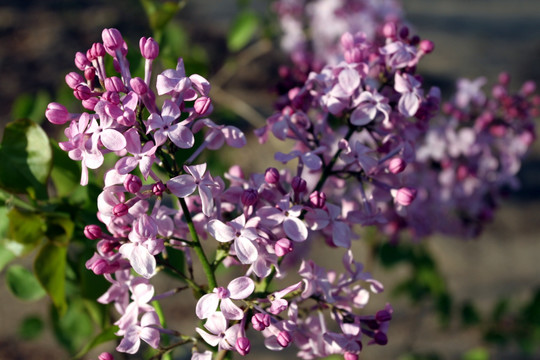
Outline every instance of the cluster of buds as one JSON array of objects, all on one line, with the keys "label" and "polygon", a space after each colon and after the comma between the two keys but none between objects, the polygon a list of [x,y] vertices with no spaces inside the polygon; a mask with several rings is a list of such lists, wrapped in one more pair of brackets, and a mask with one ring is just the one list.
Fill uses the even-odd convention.
[{"label": "cluster of buds", "polygon": [[[112,304],[119,314],[117,335],[123,337],[116,350],[130,354],[138,352],[142,341],[155,348],[160,348],[160,333],[176,334],[194,345],[202,343],[193,335],[184,335],[162,326],[152,302],[191,287],[198,300],[192,314],[205,324],[193,331],[215,351],[233,351],[245,356],[251,349],[250,337],[261,333],[269,350],[279,350],[294,344],[303,358],[316,358],[340,353],[348,359],[357,359],[364,343],[385,345],[392,309],[388,304],[375,315],[360,314],[372,295],[384,289],[354,258],[350,247],[354,234],[350,227],[367,219],[363,207],[352,202],[336,202],[342,186],[327,194],[327,184],[339,183],[338,166],[345,168],[362,182],[368,175],[365,166],[374,171],[405,150],[399,140],[385,140],[387,156],[378,160],[366,153],[356,131],[361,125],[351,125],[351,133],[340,142],[328,140],[340,135],[324,123],[310,125],[307,117],[298,112],[293,125],[283,119],[282,134],[303,136],[303,147],[290,153],[276,155],[283,163],[298,157],[299,165],[296,174],[270,167],[264,173],[245,176],[240,166],[234,166],[222,177],[212,175],[208,163],[195,163],[204,149],[216,150],[226,143],[234,147],[245,146],[246,138],[237,127],[213,123],[208,117],[212,111],[209,82],[200,75],[187,76],[181,58],[176,69],[169,69],[158,74],[152,90],[152,64],[159,52],[158,44],[151,38],[141,38],[140,51],[146,62],[144,77],[132,77],[126,57],[128,47],[117,29],[105,29],[102,34],[103,42],[94,44],[85,54],[77,53],[74,63],[84,74],[74,72],[67,75],[66,81],[87,111],[79,114],[70,113],[62,104],[50,103],[45,116],[53,124],[70,124],[64,132],[68,140],[59,144],[73,160],[82,161],[81,185],[87,185],[89,178],[88,169],[97,169],[104,164],[104,155],[111,152],[117,157],[114,166],[105,170],[103,190],[97,198],[98,218],[103,225],[90,224],[85,227],[84,235],[96,243],[96,253],[86,264],[86,268],[110,281],[110,289],[97,300],[101,303]],[[305,257],[307,247],[325,241],[331,246],[345,249],[341,272],[326,270]],[[312,79],[313,89],[326,83],[348,92],[362,73],[362,64],[349,63],[340,77]],[[151,281],[164,267],[173,271],[187,286],[157,294]],[[217,269],[222,265],[237,268],[238,276],[224,286],[219,286]],[[378,110],[358,114],[353,121],[364,123],[373,113],[373,123],[379,123],[379,115],[390,114],[386,104],[381,103]],[[207,282],[199,283],[192,270],[194,260],[199,260]],[[398,188],[394,198],[399,206],[407,206],[407,191]],[[169,261],[170,251],[181,251],[187,261],[178,264]],[[332,99],[329,104],[340,117],[349,111],[349,105],[338,106]],[[192,359],[210,359],[210,351],[201,352],[194,346]],[[111,56],[116,74],[106,74],[106,56]],[[295,268],[301,279],[289,280],[284,270]],[[397,120],[387,116],[383,126],[392,128]],[[356,46],[353,36],[345,35],[344,41]],[[213,246],[201,243],[204,239],[217,241]],[[218,249],[210,258],[208,246]],[[330,151],[335,151],[334,160],[328,158]],[[319,173],[317,186],[311,183]],[[193,135],[199,132],[205,133],[200,138]],[[346,96],[355,97],[355,89]]]}]

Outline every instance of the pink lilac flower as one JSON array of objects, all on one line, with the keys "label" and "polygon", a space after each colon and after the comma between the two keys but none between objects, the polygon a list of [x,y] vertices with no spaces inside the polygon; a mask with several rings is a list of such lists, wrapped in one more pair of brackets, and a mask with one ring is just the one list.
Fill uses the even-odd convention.
[{"label": "pink lilac flower", "polygon": [[251,295],[255,288],[255,283],[248,277],[244,276],[232,280],[226,288],[220,287],[214,289],[212,293],[206,294],[201,297],[197,303],[196,308],[196,315],[201,319],[205,319],[215,312],[219,307],[224,317],[228,320],[241,320],[244,316],[243,310],[233,303],[231,299],[238,300],[244,299]]},{"label": "pink lilac flower", "polygon": [[217,311],[210,315],[204,325],[207,331],[205,331],[199,328],[196,328],[197,333],[211,346],[217,346],[219,350],[233,350],[239,333],[240,324],[235,324],[228,328],[227,320],[221,311]]},{"label": "pink lilac flower", "polygon": [[158,349],[160,338],[160,334],[156,327],[160,326],[158,315],[153,311],[144,314],[141,319],[139,324],[133,324],[125,330],[124,336],[120,343],[116,349],[117,351],[131,354],[135,354],[139,349],[141,341],[142,340],[152,347]]},{"label": "pink lilac flower", "polygon": [[244,213],[226,224],[217,219],[213,219],[208,222],[208,231],[210,235],[220,242],[228,242],[233,241],[232,247],[240,262],[244,264],[251,264],[256,261],[258,255],[257,248],[253,243],[259,236],[256,230],[259,220],[256,218],[252,218],[246,221]]},{"label": "pink lilac flower", "polygon": [[202,164],[196,165],[184,166],[185,171],[189,173],[189,174],[180,175],[170,179],[167,183],[167,188],[175,195],[179,197],[184,198],[192,194],[197,188],[202,202],[202,210],[205,215],[210,216],[213,206],[213,197],[211,188],[216,186],[210,175],[206,171],[206,163]]},{"label": "pink lilac flower", "polygon": [[187,122],[186,121],[176,122],[180,117],[181,113],[179,108],[175,103],[170,100],[165,100],[162,110],[161,115],[153,112],[148,119],[147,128],[147,132],[154,131],[154,138],[157,146],[162,145],[168,137],[177,147],[185,149],[190,148],[194,145],[194,136],[190,129],[186,126]]}]

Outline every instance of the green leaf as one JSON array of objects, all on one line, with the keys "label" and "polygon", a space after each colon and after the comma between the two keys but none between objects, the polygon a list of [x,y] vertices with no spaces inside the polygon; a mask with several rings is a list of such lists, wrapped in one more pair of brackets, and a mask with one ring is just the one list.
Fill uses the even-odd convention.
[{"label": "green leaf", "polygon": [[14,259],[16,258],[16,255],[6,247],[5,243],[3,241],[1,242],[0,243],[0,273],[4,268],[4,267],[8,264]]},{"label": "green leaf", "polygon": [[52,167],[52,152],[47,135],[40,126],[28,119],[20,119],[8,124],[5,128],[0,150],[0,187],[14,193],[26,193],[33,198],[42,199],[47,199],[47,190],[46,183]]},{"label": "green leaf", "polygon": [[83,357],[91,350],[95,347],[106,342],[112,341],[117,339],[119,337],[114,333],[118,331],[118,326],[110,326],[97,335],[80,350],[74,357],[74,359],[79,359]]},{"label": "green leaf", "polygon": [[94,328],[92,321],[82,301],[78,300],[74,300],[67,305],[64,314],[60,314],[57,309],[57,307],[53,307],[51,311],[51,315],[54,333],[58,341],[69,351],[73,354],[84,345],[93,334]]},{"label": "green leaf", "polygon": [[39,281],[43,287],[47,292],[53,303],[62,315],[66,308],[65,289],[66,277],[67,247],[57,245],[49,242],[42,247],[34,262],[34,270]]},{"label": "green leaf", "polygon": [[463,356],[463,360],[489,360],[489,352],[484,348],[473,348],[475,349],[468,350]]},{"label": "green leaf", "polygon": [[229,50],[234,52],[239,50],[246,46],[253,37],[258,29],[258,18],[256,14],[250,11],[245,11],[239,13],[229,31],[227,42]]},{"label": "green leaf", "polygon": [[51,142],[53,153],[53,165],[51,173],[51,177],[55,186],[56,194],[60,197],[67,197],[71,195],[76,188],[80,186],[81,170],[78,163],[69,158],[66,152],[60,149],[57,143]]},{"label": "green leaf", "polygon": [[40,316],[35,315],[31,315],[23,319],[23,320],[19,327],[18,332],[21,338],[25,340],[33,340],[38,338],[43,332],[44,327],[44,323]]},{"label": "green leaf", "polygon": [[70,241],[72,239],[75,225],[69,217],[53,216],[47,218],[47,230],[45,234],[50,241],[58,245],[67,245]]},{"label": "green leaf", "polygon": [[41,91],[36,94],[24,94],[18,97],[15,101],[12,107],[11,113],[11,117],[15,119],[23,118],[27,118],[37,123],[41,123],[44,119],[45,110],[50,102],[50,97],[48,93],[44,91]]},{"label": "green leaf", "polygon": [[7,215],[9,222],[8,230],[6,236],[7,238],[25,245],[36,245],[41,242],[44,236],[45,222],[41,215],[28,212],[20,211],[16,208],[12,208]]},{"label": "green leaf", "polygon": [[141,0],[142,5],[146,12],[148,17],[150,26],[154,32],[158,32],[162,31],[165,26],[169,23],[179,10],[183,8],[185,4],[185,1],[168,1],[162,2],[154,0]]},{"label": "green leaf", "polygon": [[6,276],[6,283],[9,290],[19,299],[30,301],[40,299],[46,294],[44,289],[40,285],[37,279],[31,271],[20,265],[12,265],[7,269]]}]

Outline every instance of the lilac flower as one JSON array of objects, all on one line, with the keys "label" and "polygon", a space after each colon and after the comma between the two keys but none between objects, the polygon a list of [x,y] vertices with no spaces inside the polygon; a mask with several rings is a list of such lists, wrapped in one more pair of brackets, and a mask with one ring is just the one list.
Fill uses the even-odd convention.
[{"label": "lilac flower", "polygon": [[177,65],[176,70],[168,69],[163,72],[157,76],[157,81],[156,86],[158,95],[169,94],[181,94],[190,88],[191,84],[191,80],[186,76],[183,60],[179,58]]},{"label": "lilac flower", "polygon": [[213,354],[211,351],[207,350],[203,353],[195,352],[193,352],[191,359],[192,360],[212,360],[212,356]]},{"label": "lilac flower", "polygon": [[387,56],[387,65],[394,69],[398,69],[414,65],[417,53],[417,48],[413,46],[405,44],[401,41],[396,41],[386,45],[380,49],[380,54]]},{"label": "lilac flower", "polygon": [[420,107],[421,99],[423,95],[423,91],[420,87],[421,83],[411,75],[406,73],[402,75],[400,73],[396,72],[394,79],[395,83],[394,87],[396,91],[402,94],[398,103],[398,108],[399,112],[408,117],[414,116]]},{"label": "lilac flower", "polygon": [[261,225],[272,228],[282,224],[284,233],[292,240],[298,242],[302,242],[306,240],[308,236],[308,231],[306,226],[302,220],[298,218],[301,214],[302,206],[298,205],[290,206],[290,201],[288,196],[284,196],[279,202],[276,207],[265,207],[261,208],[256,212],[261,219]]},{"label": "lilac flower", "polygon": [[124,337],[116,349],[117,351],[131,354],[135,354],[139,350],[141,339],[152,347],[156,349],[158,348],[160,339],[160,332],[155,328],[160,326],[158,315],[153,311],[144,314],[141,319],[140,324],[133,324],[125,330]]},{"label": "lilac flower", "polygon": [[218,350],[233,350],[235,346],[238,335],[240,331],[240,324],[236,324],[228,328],[227,324],[227,320],[222,312],[218,311],[210,315],[204,325],[204,326],[208,332],[196,327],[197,332],[210,346],[218,346]]},{"label": "lilac flower", "polygon": [[183,167],[189,174],[180,175],[170,179],[167,183],[167,188],[175,195],[181,198],[184,198],[190,195],[197,189],[198,189],[202,204],[202,210],[205,215],[210,216],[211,214],[214,202],[211,188],[216,186],[210,175],[206,171],[206,163],[197,165],[185,166]]},{"label": "lilac flower", "polygon": [[147,132],[155,130],[154,137],[157,146],[161,145],[166,141],[167,137],[177,146],[184,149],[191,148],[194,144],[194,138],[193,134],[189,128],[185,126],[186,122],[172,123],[180,118],[181,113],[179,108],[175,103],[170,100],[165,100],[163,106],[161,115],[153,112],[148,119]]},{"label": "lilac flower", "polygon": [[240,262],[244,264],[252,264],[257,258],[258,254],[257,249],[253,242],[259,237],[257,233],[256,228],[259,220],[256,218],[249,219],[246,223],[245,215],[243,214],[226,224],[216,219],[210,220],[208,223],[208,233],[220,242],[227,242],[234,241],[232,247]]},{"label": "lilac flower", "polygon": [[197,303],[196,308],[196,314],[201,319],[206,319],[217,310],[218,306],[226,319],[229,320],[240,320],[244,317],[244,313],[238,306],[233,303],[231,299],[239,300],[247,298],[255,290],[255,283],[248,277],[244,276],[232,280],[226,288],[220,287],[214,289],[212,293],[206,294],[201,297]]},{"label": "lilac flower", "polygon": [[142,146],[139,135],[136,129],[132,128],[123,133],[126,139],[126,149],[130,154],[135,155],[132,157],[126,156],[119,159],[115,166],[116,170],[121,174],[128,174],[138,166],[145,179],[147,179],[150,173],[152,165],[155,160],[155,152],[157,148],[152,141],[148,141]]},{"label": "lilac flower", "polygon": [[379,112],[383,114],[383,123],[389,122],[389,115],[391,111],[391,107],[388,103],[388,99],[382,95],[376,92],[363,91],[354,101],[356,107],[351,114],[350,123],[357,126],[362,126],[367,124],[374,120]]}]

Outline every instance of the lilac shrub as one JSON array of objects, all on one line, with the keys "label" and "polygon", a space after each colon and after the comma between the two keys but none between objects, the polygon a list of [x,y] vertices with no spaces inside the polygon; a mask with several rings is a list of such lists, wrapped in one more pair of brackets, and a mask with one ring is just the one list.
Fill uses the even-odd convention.
[{"label": "lilac shrub", "polygon": [[[63,105],[51,102],[45,115],[52,124],[69,124],[64,133],[67,139],[59,144],[72,160],[81,161],[83,186],[89,183],[90,169],[103,168],[103,189],[97,199],[99,225],[88,223],[83,232],[88,239],[96,242],[96,251],[85,267],[109,281],[110,287],[97,301],[113,305],[118,314],[116,335],[122,337],[116,351],[135,354],[143,342],[156,349],[158,357],[185,343],[192,346],[192,359],[210,359],[213,355],[205,346],[222,358],[228,352],[249,353],[253,336],[262,336],[267,349],[278,350],[294,345],[304,360],[341,354],[347,359],[357,359],[364,344],[385,345],[393,310],[389,304],[371,316],[362,312],[373,294],[383,292],[383,285],[372,277],[354,257],[350,243],[357,237],[352,227],[385,221],[378,203],[403,211],[414,199],[415,189],[401,184],[396,174],[401,166],[392,159],[414,157],[414,143],[439,103],[436,90],[425,93],[412,69],[421,56],[400,60],[360,35],[342,35],[346,60],[310,76],[309,81],[290,98],[292,104],[268,119],[268,126],[256,132],[262,141],[269,135],[297,140],[295,148],[290,153],[277,153],[275,158],[284,163],[296,161],[296,170],[269,168],[263,173],[248,175],[237,165],[221,176],[212,173],[211,166],[198,160],[204,150],[218,150],[224,145],[243,147],[247,139],[238,128],[213,122],[208,117],[212,111],[209,82],[199,74],[188,75],[180,58],[176,69],[168,69],[157,75],[153,89],[152,64],[160,50],[153,38],[141,38],[139,51],[145,60],[144,77],[132,77],[126,55],[129,50],[118,29],[104,29],[101,43],[95,43],[86,53],[76,53],[75,63],[80,71],[67,74],[66,81],[86,111],[72,114]],[[161,323],[155,301],[190,288],[198,300],[192,315],[203,322],[191,334],[181,334]],[[326,270],[306,256],[308,248],[322,242],[342,250],[342,270]],[[173,272],[185,285],[157,295],[152,281],[164,268]],[[237,268],[235,279],[222,279],[218,271],[222,265]],[[192,271],[195,260],[199,262],[207,282],[197,281]],[[169,261],[168,252],[181,251],[186,261],[179,264]],[[165,345],[159,334],[178,337],[178,343]],[[108,73],[106,63],[112,61],[115,73]],[[110,359],[112,354],[104,353],[99,358]],[[289,269],[298,277],[286,276]]]}]

